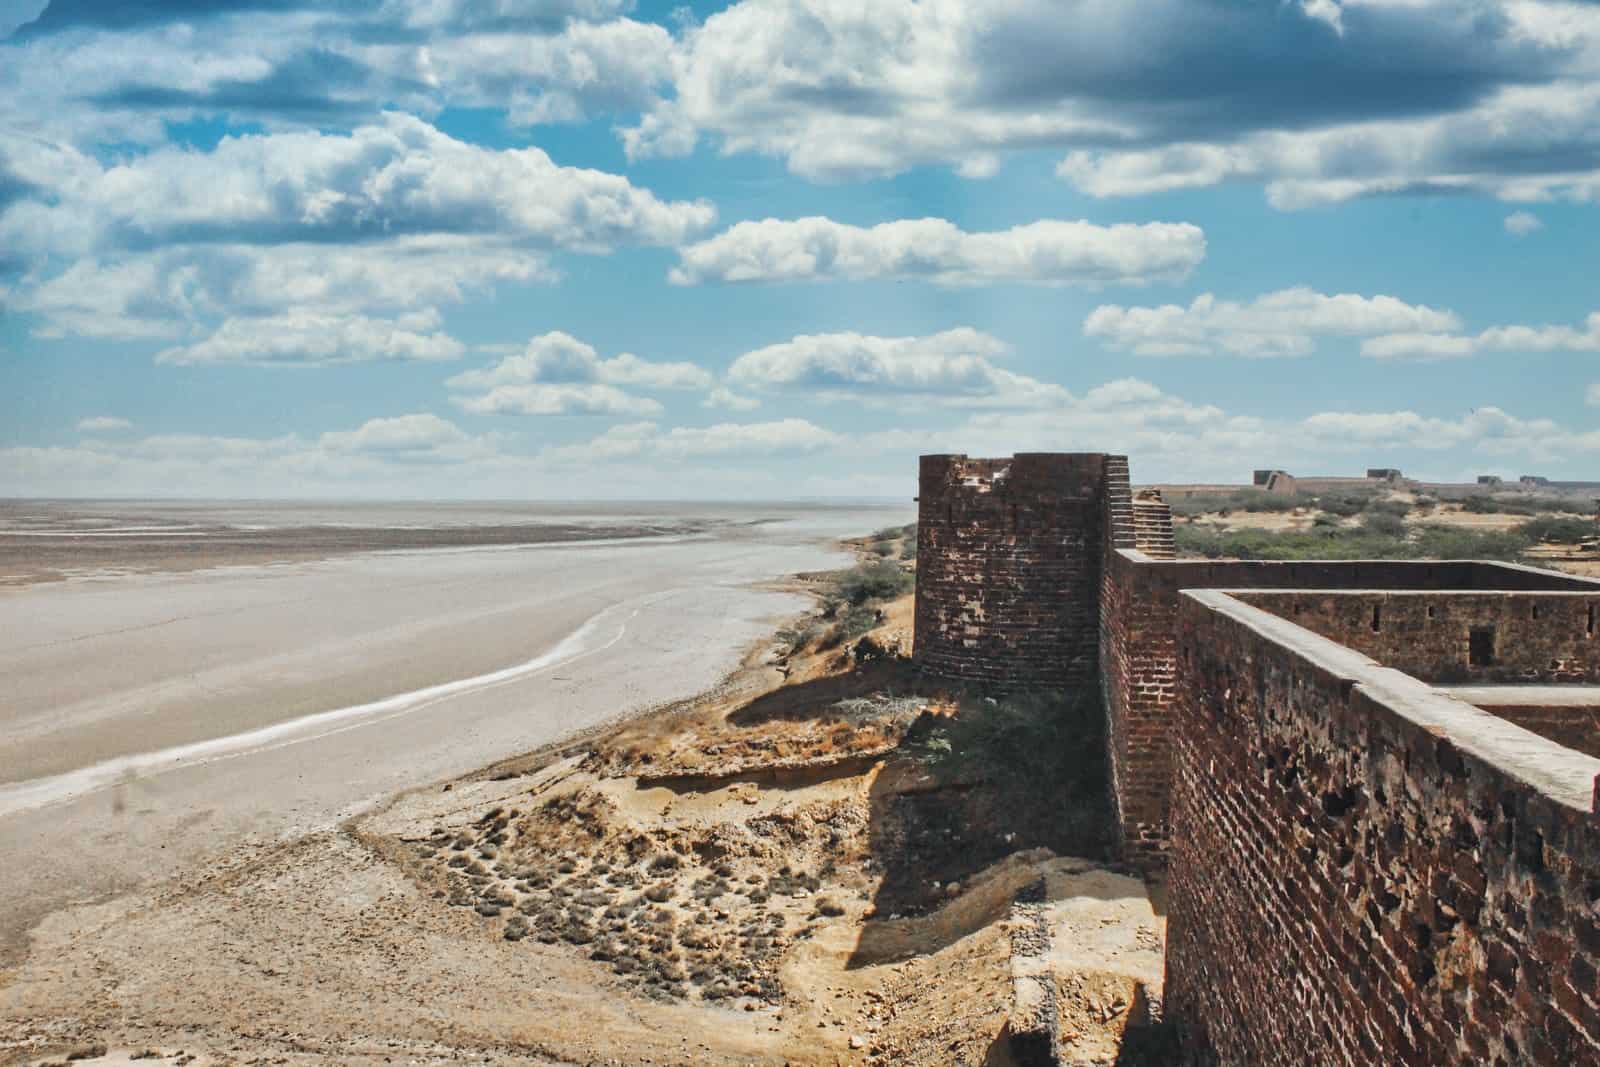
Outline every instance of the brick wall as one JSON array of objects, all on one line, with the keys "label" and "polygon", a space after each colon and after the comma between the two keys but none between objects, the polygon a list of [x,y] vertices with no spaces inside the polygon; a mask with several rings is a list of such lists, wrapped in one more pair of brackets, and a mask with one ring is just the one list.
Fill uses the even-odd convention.
[{"label": "brick wall", "polygon": [[958,455],[922,456],[920,476],[914,655],[920,668],[932,674],[1002,689],[1065,688],[1092,682],[1098,669],[1098,601],[1106,515],[1106,455],[1037,453],[1006,459],[972,459]]},{"label": "brick wall", "polygon": [[1108,743],[1113,805],[1124,856],[1145,865],[1160,864],[1166,836],[1166,812],[1170,781],[1170,713],[1176,694],[1176,615],[1180,590],[1227,588],[1278,589],[1513,590],[1578,589],[1600,594],[1600,584],[1534,568],[1473,561],[1156,561],[1138,552],[1115,548],[1107,552],[1101,599],[1101,669],[1108,713]]},{"label": "brick wall", "polygon": [[1600,588],[1590,593],[1502,593],[1354,591],[1331,593],[1242,592],[1237,596],[1424,681],[1439,683],[1600,683]]},{"label": "brick wall", "polygon": [[1539,704],[1509,704],[1496,702],[1492,704],[1472,701],[1494,714],[1558,744],[1600,759],[1600,707],[1586,707]]},{"label": "brick wall", "polygon": [[1172,703],[1173,781],[1166,1004],[1196,1060],[1231,1064],[1314,1065],[1533,1064],[1566,1067],[1600,1064],[1600,914],[1600,823],[1591,812],[1599,761],[1542,740],[1279,618],[1217,592],[1190,592],[1180,597],[1178,698]]}]

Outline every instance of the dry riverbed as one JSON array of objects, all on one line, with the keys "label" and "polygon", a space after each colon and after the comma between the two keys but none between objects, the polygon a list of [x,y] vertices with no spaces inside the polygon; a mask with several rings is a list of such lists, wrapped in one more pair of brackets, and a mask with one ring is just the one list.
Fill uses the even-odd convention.
[{"label": "dry riverbed", "polygon": [[36,930],[26,960],[0,977],[0,1062],[258,1064],[487,1062],[537,1064],[1007,1064],[1018,964],[1015,940],[1047,920],[1094,936],[1058,942],[1046,956],[1062,1017],[1053,1025],[1083,1062],[1117,1062],[1124,1028],[1159,997],[1163,921],[1143,882],[1089,861],[1064,860],[1040,845],[1050,819],[999,811],[983,781],[948,781],[933,775],[907,742],[955,708],[946,694],[921,689],[909,667],[910,603],[890,603],[867,638],[827,648],[761,644],[716,692],[603,733],[398,797],[378,811],[290,843],[257,849],[151,890],[57,913]]}]

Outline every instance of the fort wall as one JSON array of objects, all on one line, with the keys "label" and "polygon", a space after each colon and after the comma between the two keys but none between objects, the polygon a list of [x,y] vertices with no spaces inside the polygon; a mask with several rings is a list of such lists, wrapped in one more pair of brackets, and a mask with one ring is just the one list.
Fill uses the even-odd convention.
[{"label": "fort wall", "polygon": [[[999,689],[1064,689],[1093,682],[1098,670],[1099,626],[1098,600],[1108,523],[1114,522],[1132,545],[1125,459],[1120,457],[1120,483],[1108,487],[1108,457],[1098,453],[1079,454],[1020,454],[1010,459],[972,459],[959,455],[924,456],[920,472],[914,655],[919,666],[930,674]],[[1109,516],[1113,496],[1120,502],[1115,520]]]},{"label": "fort wall", "polygon": [[1448,684],[1600,684],[1600,588],[1585,592],[1551,592],[1527,593],[1358,591],[1280,593],[1255,590],[1235,592],[1236,598],[1265,609],[1428,683]]},{"label": "fort wall", "polygon": [[[1160,864],[1166,837],[1166,811],[1171,782],[1171,713],[1177,691],[1176,632],[1179,593],[1189,589],[1404,590],[1586,590],[1600,596],[1600,584],[1534,568],[1477,561],[1248,561],[1156,560],[1134,550],[1114,549],[1107,553],[1101,592],[1101,664],[1106,703],[1109,771],[1118,836],[1125,858],[1146,865]],[[1487,606],[1505,599],[1504,592],[1481,595],[1476,602]]]},{"label": "fort wall", "polygon": [[1166,993],[1168,1016],[1181,1022],[1189,1054],[1201,1062],[1289,1065],[1600,1063],[1600,916],[1600,824],[1592,809],[1600,761],[1544,740],[1290,622],[1218,591],[1192,591],[1177,598],[1178,668],[1171,722],[1173,789]]}]

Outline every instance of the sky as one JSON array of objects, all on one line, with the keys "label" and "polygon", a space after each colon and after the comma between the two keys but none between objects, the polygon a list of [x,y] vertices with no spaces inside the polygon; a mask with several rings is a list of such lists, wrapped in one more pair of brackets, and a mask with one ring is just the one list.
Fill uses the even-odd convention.
[{"label": "sky", "polygon": [[1592,0],[755,0],[687,4],[610,0],[0,0],[0,496],[664,499],[910,497],[919,453],[1127,452],[1135,481],[1246,481],[1255,467],[1329,476],[1381,466],[1440,481],[1490,474],[1600,479],[1600,4]]}]

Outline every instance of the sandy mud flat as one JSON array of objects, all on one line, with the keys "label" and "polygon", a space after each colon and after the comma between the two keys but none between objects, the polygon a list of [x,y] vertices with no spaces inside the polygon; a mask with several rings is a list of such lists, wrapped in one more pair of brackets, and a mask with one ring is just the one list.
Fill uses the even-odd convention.
[{"label": "sandy mud flat", "polygon": [[[32,926],[60,906],[107,898],[207,861],[328,827],[395,791],[460,773],[606,721],[708,689],[736,665],[743,647],[805,601],[764,584],[782,575],[840,564],[833,538],[900,518],[902,511],[820,509],[650,516],[674,529],[664,536],[372,553],[150,573],[114,574],[0,590],[0,961],[16,961]],[[581,520],[590,532],[615,533],[604,515]]]},{"label": "sandy mud flat", "polygon": [[[634,668],[604,643],[486,694],[492,705],[511,693],[533,727],[513,736],[453,694],[445,723],[423,711],[197,765],[0,818],[0,827],[30,825],[51,864],[129,860],[119,835],[145,827],[141,856],[180,852],[162,871],[94,900],[60,901],[34,926],[0,978],[0,1063],[367,1064],[460,1062],[659,1065],[1010,1064],[1017,1026],[1050,1035],[1070,1062],[1153,1066],[1136,1047],[1159,1004],[1164,927],[1159,895],[1130,874],[1061,851],[1094,840],[1095,810],[1067,820],[1056,802],[1021,811],[982,779],[948,779],[929,770],[914,739],[954,711],[949,694],[925,689],[909,666],[910,598],[882,602],[867,633],[842,640],[827,618],[772,630],[780,603],[790,618],[825,586],[803,576],[730,618],[741,602],[700,588],[689,605],[656,591],[617,601],[647,676],[618,684]],[[661,674],[701,695],[573,737],[642,692],[661,692]],[[280,795],[273,832],[242,832],[233,793],[269,809]],[[461,766],[492,746],[526,755]],[[725,632],[695,629],[706,613],[726,620]],[[59,835],[74,812],[86,817],[66,844]],[[737,656],[714,655],[715,640],[735,641]],[[328,761],[359,788],[335,787]],[[591,632],[597,641],[621,624],[614,616]],[[457,738],[430,748],[429,733]],[[462,742],[476,730],[493,744]]]}]

